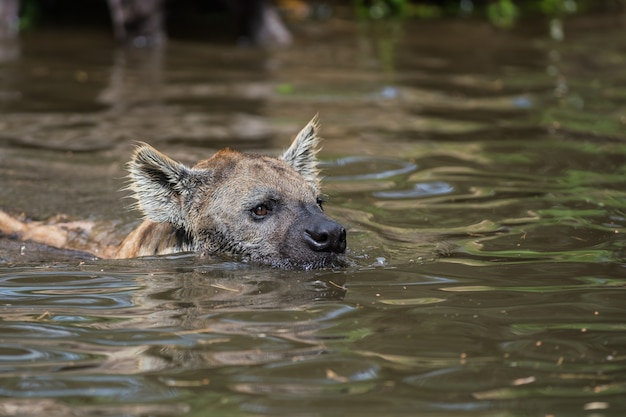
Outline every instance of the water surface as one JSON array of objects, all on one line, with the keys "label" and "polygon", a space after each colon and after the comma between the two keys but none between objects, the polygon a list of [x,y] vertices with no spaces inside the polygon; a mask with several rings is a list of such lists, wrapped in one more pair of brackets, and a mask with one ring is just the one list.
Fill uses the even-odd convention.
[{"label": "water surface", "polygon": [[135,260],[102,260],[3,238],[0,247],[0,414],[66,416],[284,415],[293,416],[377,415],[504,416],[620,416],[626,412],[626,244],[626,145],[626,39],[618,17],[596,16],[566,21],[564,41],[551,40],[546,22],[529,22],[517,30],[501,31],[477,22],[396,22],[373,25],[339,20],[303,25],[294,48],[265,50],[171,40],[164,51],[118,50],[106,33],[72,29],[24,35],[0,68],[0,208],[36,219],[55,217],[96,222],[96,237],[105,243],[118,241],[139,222],[122,192],[124,168],[135,140],[146,141],[179,160],[192,163],[224,146],[255,152],[278,153],[313,115],[319,112],[325,141],[322,153],[327,212],[348,227],[351,267],[337,270],[283,271],[222,259],[183,255]]}]

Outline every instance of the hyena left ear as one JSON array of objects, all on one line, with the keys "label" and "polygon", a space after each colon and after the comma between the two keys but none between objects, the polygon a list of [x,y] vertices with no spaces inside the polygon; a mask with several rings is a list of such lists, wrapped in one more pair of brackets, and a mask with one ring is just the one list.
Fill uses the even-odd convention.
[{"label": "hyena left ear", "polygon": [[317,189],[319,184],[317,161],[316,155],[319,150],[319,146],[320,138],[317,134],[319,130],[318,118],[317,114],[298,134],[288,149],[283,154],[280,158],[289,164]]},{"label": "hyena left ear", "polygon": [[130,182],[127,188],[135,193],[133,197],[137,199],[136,208],[140,209],[147,219],[156,222],[169,222],[178,227],[184,227],[185,219],[182,208],[183,198],[197,174],[194,170],[166,156],[147,144],[142,144],[136,150],[128,165]]}]

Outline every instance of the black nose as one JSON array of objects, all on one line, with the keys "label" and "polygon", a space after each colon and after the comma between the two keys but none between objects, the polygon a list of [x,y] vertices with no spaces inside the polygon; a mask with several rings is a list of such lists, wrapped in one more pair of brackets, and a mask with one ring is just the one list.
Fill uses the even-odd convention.
[{"label": "black nose", "polygon": [[314,223],[305,229],[304,237],[310,248],[316,251],[341,253],[345,252],[346,246],[346,230],[342,226],[335,222],[330,220],[325,219]]}]

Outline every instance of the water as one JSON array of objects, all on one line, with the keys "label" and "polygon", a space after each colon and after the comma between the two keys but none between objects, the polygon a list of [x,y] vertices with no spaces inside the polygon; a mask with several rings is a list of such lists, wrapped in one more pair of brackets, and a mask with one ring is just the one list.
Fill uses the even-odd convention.
[{"label": "water", "polygon": [[0,208],[43,220],[62,213],[64,219],[95,222],[96,245],[85,243],[91,249],[117,242],[138,223],[122,192],[124,169],[135,139],[146,141],[176,158],[190,163],[224,146],[277,154],[306,120],[319,111],[325,140],[322,153],[328,213],[348,227],[351,267],[332,271],[280,271],[230,260],[183,255],[137,260],[101,260],[4,238],[0,239],[0,415],[93,415],[122,416],[233,415],[620,416],[626,412],[625,225],[626,42],[620,17],[595,16],[566,21],[564,41],[551,40],[547,23],[536,22],[506,33],[476,22],[441,22],[362,25],[340,20],[302,25],[298,47],[267,51],[173,40],[164,52],[116,51],[107,33],[78,31],[36,32],[22,38],[2,65],[0,96]]}]

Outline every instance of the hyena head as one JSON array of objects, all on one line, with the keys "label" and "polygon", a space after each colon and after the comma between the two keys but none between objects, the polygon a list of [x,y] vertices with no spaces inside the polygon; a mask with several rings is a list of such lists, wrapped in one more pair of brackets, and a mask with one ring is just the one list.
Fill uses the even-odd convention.
[{"label": "hyena head", "polygon": [[228,254],[240,256],[244,259],[282,267],[318,268],[344,265],[343,254],[346,248],[346,231],[341,225],[327,217],[322,208],[316,156],[319,141],[317,121],[315,117],[298,134],[289,148],[278,158],[237,152],[226,148],[190,168],[169,158],[147,145],[140,146],[129,164],[131,183],[129,188],[134,191],[137,204],[149,222],[160,224],[170,224],[172,228],[160,228],[168,235],[160,238],[172,240],[172,233],[176,236],[172,247],[155,250],[154,254],[183,251],[195,251],[211,254]]}]

